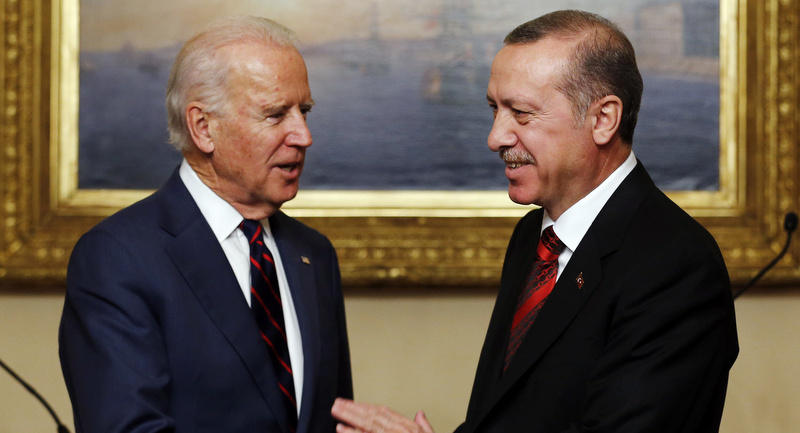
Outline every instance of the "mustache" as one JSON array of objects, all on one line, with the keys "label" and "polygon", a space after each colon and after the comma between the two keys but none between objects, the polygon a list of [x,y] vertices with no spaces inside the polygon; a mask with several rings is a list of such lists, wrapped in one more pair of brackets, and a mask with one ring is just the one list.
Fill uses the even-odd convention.
[{"label": "mustache", "polygon": [[512,162],[520,163],[524,163],[535,164],[535,159],[529,153],[519,149],[515,148],[507,148],[500,150],[499,155],[502,160],[507,163]]}]

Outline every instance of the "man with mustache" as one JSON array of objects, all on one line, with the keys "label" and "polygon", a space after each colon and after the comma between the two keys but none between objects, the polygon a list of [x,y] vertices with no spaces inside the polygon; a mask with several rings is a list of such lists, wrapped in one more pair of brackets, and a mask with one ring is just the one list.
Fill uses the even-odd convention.
[{"label": "man with mustache", "polygon": [[[460,433],[486,432],[705,433],[718,431],[726,392],[729,371],[739,351],[728,272],[716,242],[704,228],[659,191],[631,149],[643,87],[631,43],[616,25],[599,16],[581,11],[557,11],[521,25],[508,35],[492,66],[486,97],[495,117],[487,144],[505,160],[510,199],[518,203],[539,205],[519,222],[510,241],[502,273],[501,286],[482,350],[465,422],[456,431]],[[338,399],[331,412],[344,423],[336,431],[433,432],[423,413],[409,421],[390,409]]]},{"label": "man with mustache", "polygon": [[337,255],[326,237],[279,211],[282,204],[295,197],[307,149],[313,141],[305,120],[313,104],[305,64],[288,29],[262,17],[236,17],[215,22],[186,43],[174,63],[167,90],[170,141],[184,156],[182,164],[158,192],[101,222],[79,240],[69,263],[66,298],[59,335],[61,364],[74,411],[77,432],[91,433],[128,432],[263,432],[304,433],[333,432],[336,424],[328,412],[336,397],[352,397],[350,361]]}]

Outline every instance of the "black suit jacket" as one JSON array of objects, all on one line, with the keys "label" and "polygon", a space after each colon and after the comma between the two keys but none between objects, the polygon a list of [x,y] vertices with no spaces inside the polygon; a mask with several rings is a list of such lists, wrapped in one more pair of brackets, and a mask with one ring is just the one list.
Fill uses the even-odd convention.
[{"label": "black suit jacket", "polygon": [[[151,196],[103,221],[80,239],[73,252],[69,265],[66,298],[59,336],[62,367],[74,411],[77,432],[89,433],[132,432],[282,432],[289,433],[289,428],[276,420],[283,406],[267,349],[224,253],[176,170],[164,187]],[[281,256],[298,317],[304,352],[304,382],[298,432],[333,432],[336,427],[329,410],[336,396],[352,397],[351,370],[337,255],[328,240],[322,235],[280,212],[270,218],[270,225]]]},{"label": "black suit jacket", "polygon": [[541,209],[532,211],[519,222],[510,241],[504,265],[501,286],[482,351],[465,422],[458,432],[532,432],[543,433],[576,432],[641,433],[718,432],[730,368],[739,352],[731,290],[726,267],[713,236],[657,189],[640,162],[608,201],[580,243],[505,373],[501,373],[511,321],[519,291],[534,259],[543,213]]}]

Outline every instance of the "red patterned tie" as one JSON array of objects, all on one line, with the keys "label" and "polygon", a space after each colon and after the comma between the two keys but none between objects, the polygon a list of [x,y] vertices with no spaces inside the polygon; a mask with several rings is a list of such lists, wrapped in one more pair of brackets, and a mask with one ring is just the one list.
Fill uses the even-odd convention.
[{"label": "red patterned tie", "polygon": [[526,283],[518,298],[517,307],[512,323],[510,337],[504,363],[504,371],[508,366],[513,356],[523,340],[529,328],[541,309],[554,286],[558,269],[558,256],[564,250],[565,246],[555,234],[552,225],[544,229],[537,248],[537,257],[533,264]]},{"label": "red patterned tie", "polygon": [[297,429],[297,407],[295,395],[294,382],[285,329],[283,312],[277,276],[273,257],[263,240],[261,222],[253,220],[244,220],[239,226],[249,241],[250,251],[251,297],[251,309],[255,317],[263,339],[269,347],[280,390],[287,403],[287,421],[293,432]]}]

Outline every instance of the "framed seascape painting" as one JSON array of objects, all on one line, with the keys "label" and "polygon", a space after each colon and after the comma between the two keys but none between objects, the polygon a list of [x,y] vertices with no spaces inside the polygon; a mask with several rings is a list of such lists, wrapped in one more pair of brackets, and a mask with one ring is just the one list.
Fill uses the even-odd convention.
[{"label": "framed seascape painting", "polygon": [[[323,0],[294,3],[271,0],[140,2],[77,0],[19,2],[0,0],[4,11],[2,38],[5,66],[3,74],[2,213],[4,221],[0,257],[0,283],[62,283],[69,253],[78,236],[104,217],[159,188],[182,159],[168,144],[164,95],[170,65],[185,39],[218,16],[249,13],[274,19],[297,32],[316,104],[308,120],[315,144],[309,149],[299,195],[284,209],[329,236],[339,252],[344,283],[351,286],[481,287],[498,283],[506,243],[516,220],[529,210],[508,200],[502,162],[485,146],[492,119],[485,97],[491,63],[506,33],[523,22],[556,9],[575,8],[599,13],[618,23],[633,42],[646,86],[633,149],[662,189],[713,232],[721,246],[735,283],[743,283],[775,254],[783,244],[782,216],[797,205],[797,83],[789,74],[798,69],[798,4],[782,2],[752,3],[742,0],[610,1],[564,0],[547,4],[515,0],[443,0],[432,2],[377,0],[352,4]],[[770,284],[799,281],[794,248],[767,279]]]},{"label": "framed seascape painting", "polygon": [[[316,144],[310,152],[302,187],[313,190],[503,190],[506,182],[498,160],[492,157],[485,143],[492,119],[485,98],[490,66],[506,32],[518,24],[521,9],[531,18],[552,10],[526,0],[417,2],[394,0],[360,2],[346,7],[339,2],[316,0],[300,6],[282,1],[208,1],[198,14],[198,2],[183,2],[83,0],[80,16],[78,188],[86,189],[157,189],[181,158],[168,147],[164,95],[170,67],[182,43],[207,21],[219,14],[250,13],[275,18],[298,32],[316,104],[309,121]],[[573,2],[573,7],[592,8],[622,24],[636,46],[647,87],[636,137],[636,150],[664,190],[715,190],[719,188],[719,3],[713,0],[657,4],[647,1],[616,0],[598,8],[593,1]]]}]

